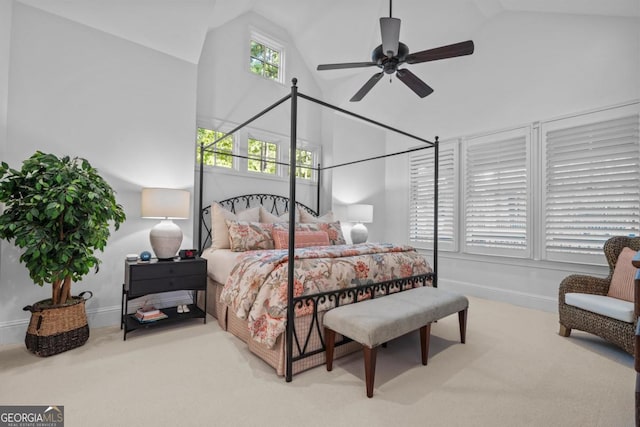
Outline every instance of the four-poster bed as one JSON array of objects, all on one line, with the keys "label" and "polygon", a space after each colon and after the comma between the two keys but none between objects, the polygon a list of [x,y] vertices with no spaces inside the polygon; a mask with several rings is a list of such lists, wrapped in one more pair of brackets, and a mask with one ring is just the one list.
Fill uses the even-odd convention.
[{"label": "four-poster bed", "polygon": [[[200,220],[198,230],[200,254],[210,260],[210,300],[214,305],[207,310],[217,318],[220,325],[245,341],[251,350],[291,381],[293,373],[324,363],[324,343],[322,329],[323,312],[334,307],[420,286],[437,286],[437,272],[438,139],[432,142],[340,108],[298,92],[297,81],[294,77],[290,93],[227,133],[231,135],[288,100],[291,104],[290,153],[297,153],[297,103],[300,98],[424,143],[422,147],[330,166],[313,168],[317,174],[317,191],[316,210],[296,201],[296,173],[289,173],[289,197],[266,194],[254,194],[235,197],[205,207],[203,201],[204,152],[215,151],[216,145],[224,136],[207,145],[200,144],[199,201]],[[407,153],[428,148],[434,148],[434,238],[432,267],[411,247],[382,244],[343,245],[340,227],[333,219],[319,218],[321,172],[336,168]],[[254,246],[249,245],[249,253],[206,249],[211,242],[216,248],[216,230],[229,233],[224,239],[231,241],[249,236]],[[333,235],[332,246],[303,245],[302,239],[324,237]],[[336,343],[344,354],[359,349],[343,339]],[[257,273],[248,273],[256,264],[265,278],[264,284],[257,285]],[[233,265],[233,270],[217,276],[216,265]],[[289,167],[289,171],[296,171],[296,156],[291,154],[289,163],[276,163]],[[274,250],[272,240],[277,234],[286,241]],[[339,264],[345,269],[337,274],[334,269]],[[252,251],[252,249],[268,249],[268,251]],[[353,278],[347,271],[355,272]]]}]

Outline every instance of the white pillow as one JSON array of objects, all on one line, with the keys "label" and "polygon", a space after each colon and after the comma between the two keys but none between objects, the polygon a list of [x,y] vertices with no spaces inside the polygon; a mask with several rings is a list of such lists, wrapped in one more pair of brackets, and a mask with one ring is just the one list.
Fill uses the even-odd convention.
[{"label": "white pillow", "polygon": [[216,249],[230,249],[231,245],[230,244],[228,227],[225,221],[228,220],[247,221],[252,222],[259,222],[260,211],[260,207],[258,207],[247,209],[235,214],[219,205],[218,203],[213,203],[212,208],[212,241],[211,248]]},{"label": "white pillow", "polygon": [[320,217],[316,217],[304,209],[298,207],[298,211],[300,216],[300,223],[330,223],[335,222],[334,216],[333,212],[329,211],[324,215]]},{"label": "white pillow", "polygon": [[[260,205],[260,223],[272,223],[289,222],[289,212],[285,213],[279,216],[277,216],[271,213],[266,209]],[[299,213],[296,209],[295,220],[298,223],[300,217]]]}]

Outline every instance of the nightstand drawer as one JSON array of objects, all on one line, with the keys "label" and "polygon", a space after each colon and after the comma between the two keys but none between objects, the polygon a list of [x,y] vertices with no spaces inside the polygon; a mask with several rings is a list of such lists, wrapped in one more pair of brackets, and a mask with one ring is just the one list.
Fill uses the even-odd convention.
[{"label": "nightstand drawer", "polygon": [[183,290],[206,290],[206,280],[204,276],[200,275],[185,275],[177,277],[168,277],[140,280],[139,279],[129,283],[128,292],[130,298],[155,293],[176,291]]},{"label": "nightstand drawer", "polygon": [[189,262],[172,261],[168,262],[158,262],[151,264],[139,264],[130,266],[130,275],[128,279],[129,282],[133,281],[153,279],[160,279],[188,275],[206,274],[206,263],[202,262]]}]

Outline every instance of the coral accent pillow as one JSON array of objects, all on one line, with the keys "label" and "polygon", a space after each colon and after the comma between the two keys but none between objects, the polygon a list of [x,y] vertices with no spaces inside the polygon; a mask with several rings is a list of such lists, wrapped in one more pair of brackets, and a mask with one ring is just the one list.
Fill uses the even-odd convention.
[{"label": "coral accent pillow", "polygon": [[274,243],[272,235],[273,224],[267,224],[256,222],[239,221],[231,220],[227,220],[230,248],[234,252],[253,250],[274,249]]},{"label": "coral accent pillow", "polygon": [[211,219],[212,223],[212,240],[211,249],[229,249],[230,245],[228,227],[225,221],[228,220],[238,220],[255,222],[259,222],[259,207],[248,209],[235,214],[219,205],[218,203],[213,203]]},{"label": "coral accent pillow", "polygon": [[634,280],[637,270],[637,268],[632,265],[632,261],[637,252],[625,246],[617,259],[608,293],[608,296],[619,299],[634,302]]},{"label": "coral accent pillow", "polygon": [[[296,224],[296,234],[300,231],[323,231],[327,233],[331,245],[342,245],[346,244],[342,231],[340,221],[329,223],[312,223]],[[288,223],[276,223],[274,226],[274,230],[284,230],[288,232]]]},{"label": "coral accent pillow", "polygon": [[[329,246],[330,244],[328,233],[324,231],[295,231],[295,248],[301,248],[315,246]],[[276,249],[287,249],[289,241],[289,232],[281,229],[273,229],[273,236],[274,244]]]}]

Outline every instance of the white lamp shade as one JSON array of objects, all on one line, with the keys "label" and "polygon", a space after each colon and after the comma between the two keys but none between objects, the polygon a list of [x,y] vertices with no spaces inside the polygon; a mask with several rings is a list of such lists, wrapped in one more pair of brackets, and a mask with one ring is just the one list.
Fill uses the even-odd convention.
[{"label": "white lamp shade", "polygon": [[348,221],[352,222],[361,223],[371,223],[373,220],[373,205],[365,204],[355,204],[347,206],[347,215]]},{"label": "white lamp shade", "polygon": [[174,219],[187,219],[189,215],[190,192],[184,190],[161,188],[142,188],[141,209],[141,215],[143,218]]}]

